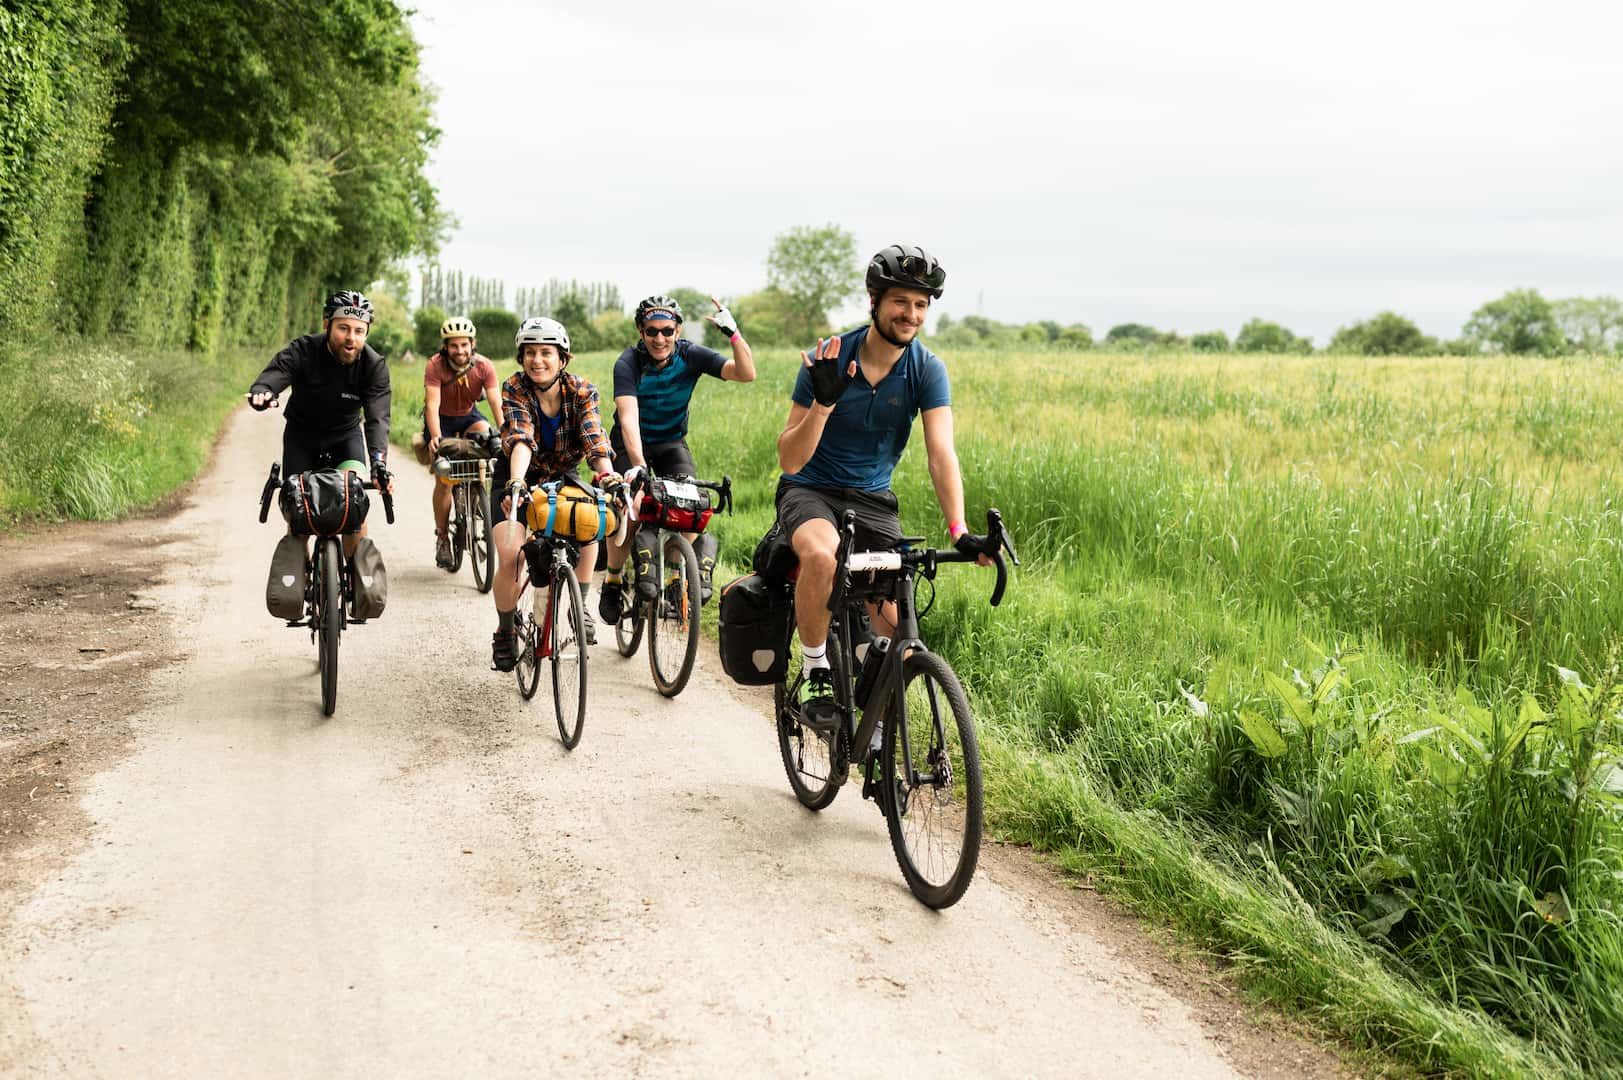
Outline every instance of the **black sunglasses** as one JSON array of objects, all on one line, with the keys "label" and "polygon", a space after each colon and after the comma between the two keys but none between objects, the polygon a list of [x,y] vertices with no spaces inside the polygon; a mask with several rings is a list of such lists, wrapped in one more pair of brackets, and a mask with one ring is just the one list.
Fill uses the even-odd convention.
[{"label": "black sunglasses", "polygon": [[907,255],[898,260],[898,268],[902,275],[912,280],[917,281],[932,289],[942,287],[945,279],[945,272],[939,265],[919,256]]},{"label": "black sunglasses", "polygon": [[659,327],[649,326],[644,328],[643,333],[647,336],[652,337],[656,336],[673,337],[677,332],[676,326],[669,326]]}]

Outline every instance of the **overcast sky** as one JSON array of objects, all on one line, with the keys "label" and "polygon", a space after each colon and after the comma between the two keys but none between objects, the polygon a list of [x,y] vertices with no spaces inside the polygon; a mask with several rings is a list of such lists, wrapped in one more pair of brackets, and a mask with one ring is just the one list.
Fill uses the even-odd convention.
[{"label": "overcast sky", "polygon": [[1234,330],[1257,314],[1325,343],[1337,327],[1390,307],[1451,338],[1476,306],[1513,287],[1536,287],[1551,297],[1623,292],[1623,5],[1605,2],[1361,2],[915,3],[607,2],[540,5],[492,0],[415,0],[425,75],[439,90],[438,121],[444,132],[430,172],[458,224],[441,265],[526,286],[557,277],[615,281],[628,301],[681,284],[731,296],[762,287],[772,237],[792,226],[835,222],[855,234],[863,258],[889,242],[922,243],[950,273],[939,312],[1088,323],[1096,334],[1128,320],[1181,331]]}]

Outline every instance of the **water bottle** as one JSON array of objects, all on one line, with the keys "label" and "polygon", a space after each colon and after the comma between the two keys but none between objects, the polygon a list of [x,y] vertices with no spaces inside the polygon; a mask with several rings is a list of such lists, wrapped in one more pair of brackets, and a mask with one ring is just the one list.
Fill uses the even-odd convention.
[{"label": "water bottle", "polygon": [[862,663],[854,689],[854,702],[858,709],[865,708],[886,658],[890,641],[889,637],[876,637],[864,652]]}]

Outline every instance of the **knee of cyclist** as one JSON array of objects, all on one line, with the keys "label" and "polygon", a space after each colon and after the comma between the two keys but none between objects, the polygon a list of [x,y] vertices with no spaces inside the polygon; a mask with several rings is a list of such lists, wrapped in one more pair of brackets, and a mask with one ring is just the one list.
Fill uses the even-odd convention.
[{"label": "knee of cyclist", "polygon": [[801,578],[832,579],[835,569],[836,551],[817,548],[799,554]]}]

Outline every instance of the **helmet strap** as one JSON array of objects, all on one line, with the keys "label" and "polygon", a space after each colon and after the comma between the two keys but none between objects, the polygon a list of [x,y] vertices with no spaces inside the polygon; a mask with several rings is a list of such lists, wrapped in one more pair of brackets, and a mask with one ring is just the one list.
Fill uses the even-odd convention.
[{"label": "helmet strap", "polygon": [[[905,349],[908,343],[898,340],[887,333],[880,325],[877,318],[877,307],[878,297],[872,303],[870,309],[870,324],[872,329],[885,341],[898,349]],[[883,297],[882,292],[878,295]]]}]

